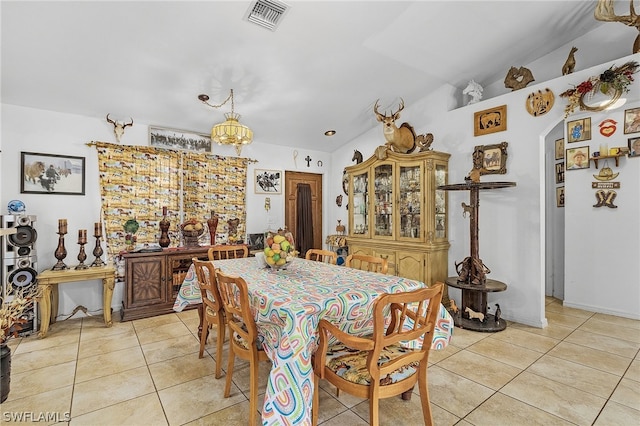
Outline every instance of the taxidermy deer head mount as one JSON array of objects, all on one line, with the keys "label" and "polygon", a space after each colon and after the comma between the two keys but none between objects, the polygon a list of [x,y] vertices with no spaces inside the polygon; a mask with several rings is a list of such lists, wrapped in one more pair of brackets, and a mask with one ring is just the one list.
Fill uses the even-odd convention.
[{"label": "taxidermy deer head mount", "polygon": [[415,148],[415,143],[416,135],[412,126],[405,122],[399,128],[395,125],[395,121],[400,117],[400,113],[404,108],[404,102],[402,98],[397,111],[387,116],[378,112],[378,99],[374,106],[374,113],[376,114],[377,120],[383,123],[383,133],[387,142],[386,144],[393,152],[407,153],[411,151]]},{"label": "taxidermy deer head mount", "polygon": [[[637,30],[640,31],[640,17],[635,13],[633,0],[630,0],[630,10],[629,15],[615,15],[614,0],[598,0],[598,3],[595,8],[594,12],[594,16],[596,20],[608,22],[620,22],[628,26],[636,27]],[[638,34],[633,45],[633,53],[640,53],[640,34]]]},{"label": "taxidermy deer head mount", "polygon": [[113,124],[114,128],[114,133],[116,137],[117,142],[120,142],[120,140],[124,133],[125,128],[128,126],[132,126],[133,125],[133,121],[132,117],[130,123],[118,122],[111,119],[109,117],[110,114],[107,114],[106,118],[107,122]]}]

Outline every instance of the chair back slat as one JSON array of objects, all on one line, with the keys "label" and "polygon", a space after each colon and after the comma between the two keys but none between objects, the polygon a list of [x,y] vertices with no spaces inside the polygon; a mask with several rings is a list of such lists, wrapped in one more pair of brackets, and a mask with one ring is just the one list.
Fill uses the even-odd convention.
[{"label": "chair back slat", "polygon": [[[375,301],[374,308],[374,348],[370,357],[370,368],[372,376],[378,378],[402,366],[415,361],[427,362],[434,329],[442,297],[444,284],[438,283],[431,287],[402,293],[384,294]],[[422,338],[422,344],[416,349],[398,357],[392,361],[379,366],[377,361],[383,348],[405,341],[414,341]],[[390,322],[385,319],[390,317]]]},{"label": "chair back slat", "polygon": [[388,270],[388,261],[384,258],[366,255],[358,254],[351,254],[347,256],[345,262],[345,266],[365,271],[382,273],[383,274],[387,274]]},{"label": "chair back slat", "polygon": [[327,250],[319,249],[310,249],[306,251],[305,259],[310,260],[323,262],[325,263],[336,264],[337,260],[337,256],[335,252]]},{"label": "chair back slat", "polygon": [[257,327],[251,309],[248,288],[246,281],[240,277],[225,274],[217,269],[216,276],[222,305],[226,314],[229,327],[241,336],[248,342],[254,342],[258,336]]},{"label": "chair back slat", "polygon": [[244,258],[248,257],[249,252],[247,246],[238,244],[239,245],[219,245],[213,246],[208,249],[208,256],[209,260],[218,260],[238,258]]},{"label": "chair back slat", "polygon": [[216,280],[216,275],[214,265],[208,261],[202,261],[194,257],[192,260],[195,270],[198,283],[201,293],[203,303],[206,309],[207,307],[215,312],[222,312],[222,306],[220,302],[220,296]]}]

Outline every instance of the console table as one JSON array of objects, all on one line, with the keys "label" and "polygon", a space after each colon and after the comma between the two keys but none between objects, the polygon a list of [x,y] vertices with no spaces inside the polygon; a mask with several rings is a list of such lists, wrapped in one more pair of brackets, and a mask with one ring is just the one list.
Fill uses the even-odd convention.
[{"label": "console table", "polygon": [[[470,205],[463,204],[464,213],[470,214],[470,256],[464,259],[460,264],[456,264],[456,272],[460,273],[458,277],[449,277],[444,282],[449,286],[462,289],[462,302],[458,312],[452,314],[456,326],[476,331],[494,332],[504,330],[506,326],[506,321],[487,312],[487,292],[500,292],[506,290],[507,285],[499,281],[485,278],[490,271],[482,262],[479,256],[478,230],[479,204],[479,190],[484,189],[496,189],[516,186],[515,182],[471,182],[438,186],[438,190],[466,190],[470,192]],[[483,315],[483,321],[473,319],[464,311],[468,308]],[[460,266],[462,271],[457,271]]]},{"label": "console table", "polygon": [[38,298],[39,308],[40,306],[41,321],[40,330],[38,334],[39,338],[44,338],[48,331],[49,325],[55,323],[58,312],[58,284],[73,282],[101,279],[103,283],[103,314],[106,327],[112,327],[111,308],[111,304],[115,282],[115,268],[110,266],[103,266],[101,267],[90,267],[86,269],[70,269],[54,271],[50,270],[44,271],[37,276],[37,283],[41,290],[41,294]]}]

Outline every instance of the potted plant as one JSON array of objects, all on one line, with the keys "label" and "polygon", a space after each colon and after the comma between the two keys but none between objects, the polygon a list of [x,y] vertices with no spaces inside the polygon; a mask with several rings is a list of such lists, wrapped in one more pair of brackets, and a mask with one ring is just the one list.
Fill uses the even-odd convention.
[{"label": "potted plant", "polygon": [[38,286],[33,286],[16,289],[12,286],[8,286],[7,290],[4,294],[0,294],[0,398],[0,404],[7,399],[10,389],[11,357],[11,350],[7,344],[8,340],[12,337],[16,337],[21,329],[21,325],[28,321],[23,315],[34,306],[34,300],[39,295]]}]

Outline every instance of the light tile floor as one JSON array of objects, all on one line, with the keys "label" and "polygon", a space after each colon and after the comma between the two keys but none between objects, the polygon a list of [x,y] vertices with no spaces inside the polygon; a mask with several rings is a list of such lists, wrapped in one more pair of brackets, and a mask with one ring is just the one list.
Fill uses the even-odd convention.
[{"label": "light tile floor", "polygon": [[[214,379],[215,332],[209,339],[206,357],[198,360],[197,311],[189,311],[116,324],[106,329],[98,316],[55,323],[44,340],[33,336],[10,341],[13,352],[10,396],[0,407],[0,422],[7,425],[20,414],[43,420],[36,424],[110,425],[244,425],[248,418],[248,365],[237,359],[231,396],[223,398],[224,378]],[[559,301],[548,298],[546,314],[550,326],[542,330],[510,322],[506,330],[496,333],[479,333],[455,328],[452,343],[445,350],[432,352],[430,357],[429,386],[435,425],[618,425],[640,425],[640,321],[563,307]],[[320,423],[326,426],[366,425],[368,417],[368,402],[342,393],[338,398],[329,384],[321,382]],[[381,401],[381,425],[421,425],[420,398],[416,394],[411,401],[392,398]],[[270,364],[261,362],[259,399],[263,397]]]}]

